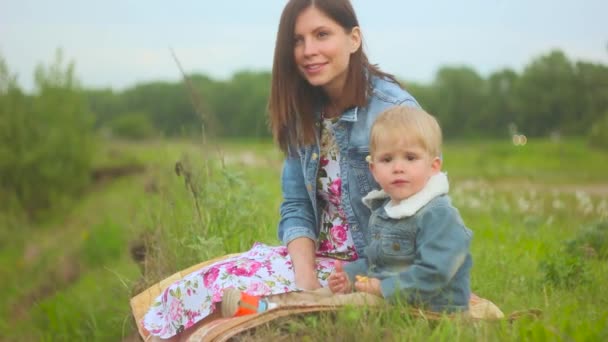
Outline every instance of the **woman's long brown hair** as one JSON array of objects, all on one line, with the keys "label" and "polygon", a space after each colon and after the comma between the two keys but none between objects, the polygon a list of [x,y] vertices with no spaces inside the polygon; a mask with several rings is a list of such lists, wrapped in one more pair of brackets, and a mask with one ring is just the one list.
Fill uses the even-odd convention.
[{"label": "woman's long brown hair", "polygon": [[[301,75],[295,62],[294,49],[294,32],[296,20],[300,13],[308,7],[313,6],[334,20],[348,32],[359,25],[355,12],[349,0],[290,0],[284,8],[279,25],[275,47],[269,108],[270,127],[275,141],[285,154],[291,149],[315,143],[315,108],[327,101],[326,95],[321,88],[312,86]],[[374,75],[388,79],[399,84],[394,76],[383,72],[375,65],[370,64],[364,51],[362,43],[358,50],[351,54],[347,74],[343,95],[344,101],[349,107],[358,106],[365,106],[367,102],[367,94],[370,87],[369,77]]]}]

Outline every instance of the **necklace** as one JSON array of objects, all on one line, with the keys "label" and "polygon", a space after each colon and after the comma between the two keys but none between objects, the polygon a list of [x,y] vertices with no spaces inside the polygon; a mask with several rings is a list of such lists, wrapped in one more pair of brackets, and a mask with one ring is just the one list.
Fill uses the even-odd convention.
[{"label": "necklace", "polygon": [[334,120],[341,116],[341,112],[340,111],[336,105],[330,102],[325,106],[323,111],[322,111],[321,115],[323,119],[332,120]]}]

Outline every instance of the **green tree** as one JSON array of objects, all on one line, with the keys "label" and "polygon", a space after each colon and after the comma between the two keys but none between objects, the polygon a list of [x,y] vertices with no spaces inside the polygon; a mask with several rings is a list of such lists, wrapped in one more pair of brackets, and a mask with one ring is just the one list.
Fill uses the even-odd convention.
[{"label": "green tree", "polygon": [[576,91],[582,103],[581,114],[581,119],[573,123],[577,127],[577,132],[586,133],[588,128],[593,124],[603,120],[605,113],[608,113],[608,67],[604,65],[584,62],[577,62],[575,66],[576,74]]},{"label": "green tree", "polygon": [[267,101],[269,95],[270,85],[270,74],[266,72],[259,73],[255,72],[242,71],[235,74],[230,81],[220,85],[219,90],[213,100],[212,105],[215,116],[221,119],[222,130],[225,136],[236,137],[256,137],[269,136],[269,132],[266,125]]},{"label": "green tree", "polygon": [[518,79],[518,75],[513,71],[509,69],[504,69],[490,75],[486,82],[487,87],[485,97],[485,105],[481,108],[478,119],[478,125],[477,129],[488,134],[501,135],[507,135],[509,124],[516,122],[516,111],[515,104],[516,102],[514,89]]},{"label": "green tree", "polygon": [[198,115],[181,83],[157,82],[139,84],[132,88],[126,90],[123,94],[123,99],[124,103],[123,112],[118,114],[137,112],[142,112],[148,114],[149,118],[156,128],[168,136],[185,135],[191,135],[200,133],[201,121]]},{"label": "green tree", "polygon": [[425,85],[420,83],[412,82],[403,82],[402,80],[401,84],[404,85],[405,89],[413,95],[421,106],[423,108],[428,112],[434,114],[439,108],[435,88],[431,85]]},{"label": "green tree", "polygon": [[204,75],[198,74],[189,75],[189,84],[184,80],[181,85],[184,92],[187,92],[190,100],[191,105],[198,117],[203,133],[208,136],[217,137],[222,135],[222,128],[218,120],[214,104],[217,101],[214,101],[220,94],[218,83]]},{"label": "green tree", "polygon": [[483,79],[471,67],[443,67],[438,71],[433,85],[437,96],[435,114],[442,124],[445,136],[459,136],[470,135],[479,131],[479,114],[484,102],[484,94],[485,84]]},{"label": "green tree", "polygon": [[31,97],[25,96],[13,81],[3,61],[0,70],[2,80],[0,99],[0,185],[6,195],[33,216],[42,210],[59,206],[66,200],[80,191],[88,184],[94,145],[92,129],[92,119],[74,75],[74,63],[64,64],[62,54],[58,51],[54,62],[48,67],[38,66],[35,73],[36,93]]},{"label": "green tree", "polygon": [[578,123],[583,117],[582,97],[577,87],[577,79],[574,67],[562,51],[555,50],[532,61],[525,69],[516,87],[518,126],[527,134],[534,136],[546,135],[554,131],[560,131],[567,134],[576,133],[581,133]]},{"label": "green tree", "polygon": [[126,113],[116,117],[109,122],[107,124],[105,128],[109,129],[111,137],[116,137],[134,140],[141,140],[151,138],[157,136],[157,131],[150,121],[147,114],[140,112],[135,112],[133,113]]},{"label": "green tree", "polygon": [[109,122],[113,120],[122,113],[126,111],[121,94],[122,93],[115,92],[111,89],[89,89],[84,91],[89,110],[95,116],[95,128],[101,128]]}]

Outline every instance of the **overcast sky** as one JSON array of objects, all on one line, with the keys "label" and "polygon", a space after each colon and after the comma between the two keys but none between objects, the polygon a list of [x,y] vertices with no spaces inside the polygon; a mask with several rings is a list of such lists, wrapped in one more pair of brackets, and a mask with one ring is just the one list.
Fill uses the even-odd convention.
[{"label": "overcast sky", "polygon": [[[143,81],[163,80],[174,81],[179,79],[179,73],[168,48],[173,48],[186,71],[204,73],[216,79],[223,79],[242,69],[270,70],[277,27],[284,0],[228,0],[222,1],[192,0],[112,0],[96,1],[70,0],[0,0],[0,52],[12,73],[17,73],[19,85],[31,90],[35,65],[52,62],[56,48],[62,48],[65,56],[76,63],[76,75],[86,87],[112,87],[119,90]],[[484,76],[507,66],[519,72],[534,58],[559,47],[570,59],[608,64],[608,0],[465,0],[461,1],[353,0],[361,25],[368,54],[372,62],[403,79],[430,83],[440,65],[469,65]]]}]

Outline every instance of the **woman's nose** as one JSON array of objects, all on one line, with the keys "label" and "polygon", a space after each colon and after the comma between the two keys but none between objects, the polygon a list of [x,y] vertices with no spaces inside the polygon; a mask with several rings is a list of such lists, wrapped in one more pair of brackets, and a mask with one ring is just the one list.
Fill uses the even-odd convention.
[{"label": "woman's nose", "polygon": [[316,42],[312,39],[305,39],[303,43],[304,43],[304,47],[303,52],[305,56],[311,56],[317,54],[318,48]]}]

